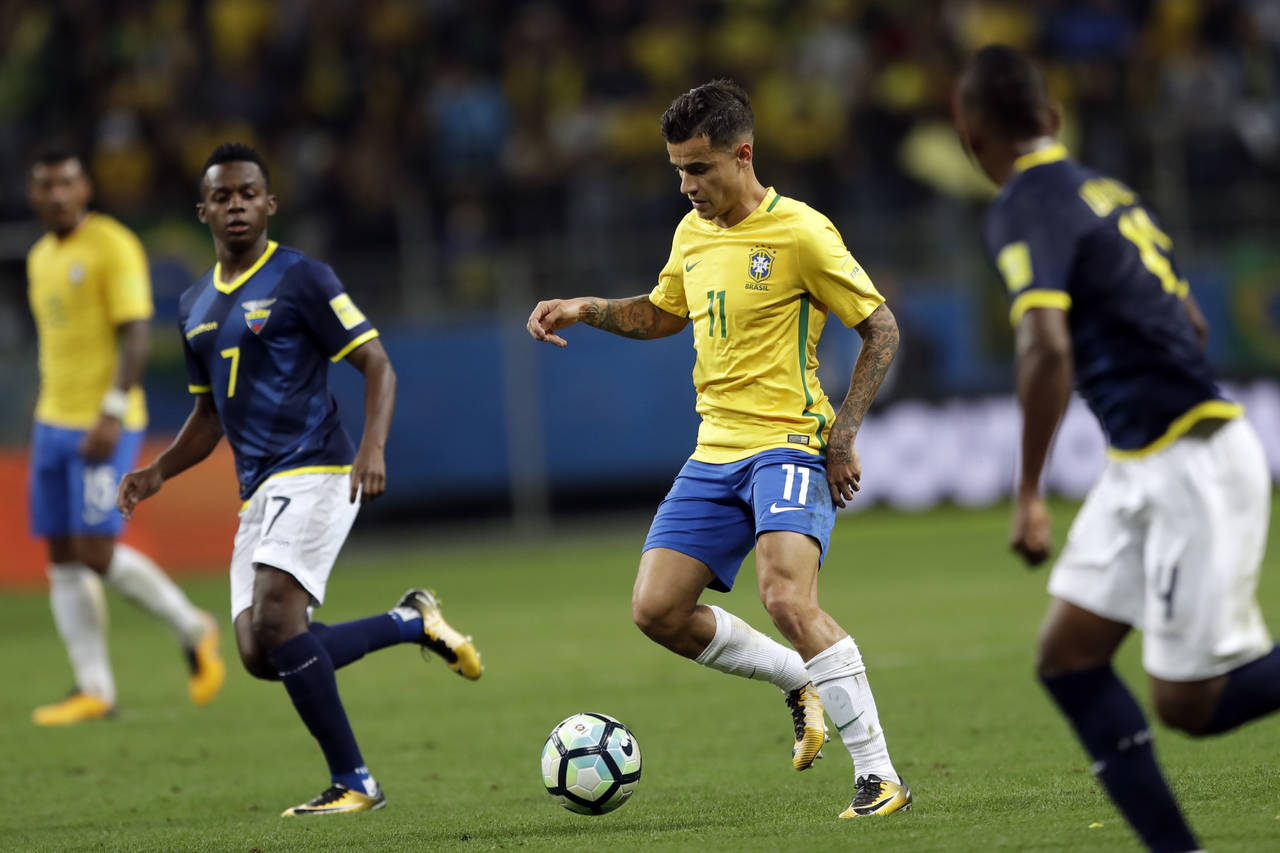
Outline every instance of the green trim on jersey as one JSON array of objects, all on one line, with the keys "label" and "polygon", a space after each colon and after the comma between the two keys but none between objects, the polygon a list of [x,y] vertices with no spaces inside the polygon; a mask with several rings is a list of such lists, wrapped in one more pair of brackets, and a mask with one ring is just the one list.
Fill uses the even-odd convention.
[{"label": "green trim on jersey", "polygon": [[808,294],[803,294],[800,300],[799,332],[798,337],[799,363],[801,384],[805,399],[806,407],[802,415],[815,418],[819,424],[815,436],[819,450],[826,449],[823,435],[826,425],[826,419],[821,413],[810,411],[814,401],[812,396],[807,386],[807,344],[809,324],[809,313],[810,303]]},{"label": "green trim on jersey", "polygon": [[782,197],[775,192],[775,197],[766,209],[766,212],[771,212],[774,207],[775,207]]}]

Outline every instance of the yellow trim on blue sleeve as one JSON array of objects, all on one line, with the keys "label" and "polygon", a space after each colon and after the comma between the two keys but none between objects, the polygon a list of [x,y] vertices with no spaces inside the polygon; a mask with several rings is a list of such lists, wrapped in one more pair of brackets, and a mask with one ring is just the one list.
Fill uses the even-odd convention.
[{"label": "yellow trim on blue sleeve", "polygon": [[1014,161],[1013,168],[1015,172],[1021,172],[1036,166],[1067,159],[1069,155],[1066,147],[1060,142],[1053,145],[1030,152],[1019,157]]},{"label": "yellow trim on blue sleeve", "polygon": [[1121,450],[1108,447],[1107,456],[1115,460],[1130,460],[1148,456],[1166,448],[1189,431],[1198,422],[1212,418],[1230,420],[1243,416],[1244,408],[1240,404],[1221,400],[1209,400],[1199,404],[1174,420],[1162,436],[1147,446],[1136,450]]},{"label": "yellow trim on blue sleeve", "polygon": [[371,329],[358,336],[341,349],[338,353],[331,357],[331,361],[336,363],[342,359],[352,351],[367,341],[379,336],[379,331],[375,329]]},{"label": "yellow trim on blue sleeve", "polygon": [[1060,309],[1065,311],[1070,309],[1072,302],[1070,295],[1064,291],[1033,289],[1024,292],[1015,299],[1010,310],[1010,323],[1016,327],[1028,309],[1039,307],[1044,307]]},{"label": "yellow trim on blue sleeve", "polygon": [[213,284],[218,291],[225,294],[233,292],[242,285],[264,265],[278,247],[278,243],[274,241],[268,241],[266,249],[252,266],[229,283],[222,282],[220,262],[215,264],[213,275]]},{"label": "yellow trim on blue sleeve", "polygon": [[211,393],[211,386],[195,385],[189,383],[188,388],[189,393],[196,394]]}]

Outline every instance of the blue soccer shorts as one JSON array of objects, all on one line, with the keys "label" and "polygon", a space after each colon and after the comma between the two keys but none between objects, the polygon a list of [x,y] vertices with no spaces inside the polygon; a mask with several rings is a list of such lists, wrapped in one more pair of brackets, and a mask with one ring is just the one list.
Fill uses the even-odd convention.
[{"label": "blue soccer shorts", "polygon": [[70,429],[35,423],[30,458],[29,505],[32,532],[35,536],[45,538],[88,535],[118,537],[125,522],[115,506],[117,488],[123,474],[133,467],[141,447],[143,431],[122,431],[112,457],[95,464],[87,463],[78,448],[88,430]]},{"label": "blue soccer shorts", "polygon": [[681,470],[670,491],[658,508],[644,545],[644,550],[661,547],[679,552],[705,563],[715,576],[709,587],[721,591],[731,590],[742,562],[761,533],[778,530],[796,531],[812,537],[821,547],[820,560],[825,558],[835,518],[835,508],[829,492],[823,457],[795,450],[768,450],[732,464],[710,464],[689,459]]}]

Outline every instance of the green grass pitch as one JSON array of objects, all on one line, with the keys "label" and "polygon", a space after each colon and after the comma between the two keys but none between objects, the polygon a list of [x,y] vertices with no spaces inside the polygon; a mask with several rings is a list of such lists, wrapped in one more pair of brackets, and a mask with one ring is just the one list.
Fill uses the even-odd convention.
[{"label": "green grass pitch", "polygon": [[[1025,572],[1005,550],[1007,512],[946,509],[916,516],[877,511],[840,518],[821,583],[823,605],[859,640],[894,759],[916,793],[915,811],[885,819],[837,821],[853,792],[851,764],[839,742],[807,773],[791,770],[789,718],[775,688],[711,672],[650,644],[629,622],[629,595],[647,518],[536,540],[484,536],[412,547],[356,541],[342,558],[319,618],[333,623],[387,609],[410,585],[434,586],[453,625],[475,635],[487,668],[481,681],[471,684],[405,646],[372,655],[339,673],[346,705],[369,765],[387,791],[388,808],[369,814],[284,821],[278,812],[328,786],[324,762],[279,685],[254,681],[235,666],[216,703],[199,710],[186,701],[183,664],[165,628],[113,596],[111,637],[121,708],[116,719],[63,730],[38,730],[28,721],[31,707],[58,698],[69,685],[68,669],[42,592],[1,597],[0,754],[4,755],[6,806],[0,813],[0,850],[98,851],[719,850],[1096,851],[1139,849],[1132,835],[1094,783],[1081,750],[1032,677],[1033,639],[1046,604],[1044,572]],[[1217,852],[1280,850],[1280,719],[1270,719],[1213,740],[1197,741],[1157,726],[1157,747],[1187,813],[1207,846]],[[553,724],[580,709],[614,714],[632,728],[644,752],[644,775],[633,800],[612,815],[585,818],[558,808],[541,787],[537,755]],[[748,560],[735,593],[714,599],[774,635],[755,593],[753,564]],[[185,583],[192,596],[226,620],[226,578],[217,576]],[[1273,624],[1280,624],[1280,551],[1272,547],[1260,596]],[[1147,704],[1133,640],[1123,648],[1119,666]],[[1060,543],[1072,508],[1059,506],[1055,526]]]}]

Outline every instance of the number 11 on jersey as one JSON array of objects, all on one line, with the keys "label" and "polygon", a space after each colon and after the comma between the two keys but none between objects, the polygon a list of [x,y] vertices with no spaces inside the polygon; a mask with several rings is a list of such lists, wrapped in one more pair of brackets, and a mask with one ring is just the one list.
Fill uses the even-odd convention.
[{"label": "number 11 on jersey", "polygon": [[723,338],[727,337],[727,326],[725,316],[725,290],[708,290],[707,294],[709,305],[708,315],[709,319],[709,336],[716,337],[716,304],[718,301],[720,332],[719,337]]}]

